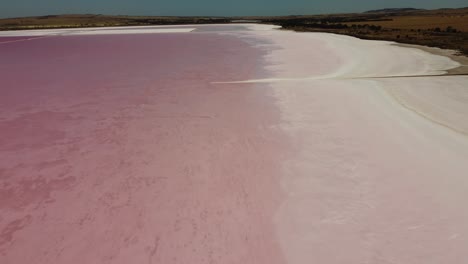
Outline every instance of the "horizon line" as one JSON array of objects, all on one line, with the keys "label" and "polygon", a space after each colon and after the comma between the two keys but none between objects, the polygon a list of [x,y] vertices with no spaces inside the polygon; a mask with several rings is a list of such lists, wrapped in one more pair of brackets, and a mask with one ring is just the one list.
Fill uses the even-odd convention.
[{"label": "horizon line", "polygon": [[214,15],[143,15],[121,14],[90,13],[59,13],[53,14],[22,16],[8,17],[4,17],[0,16],[0,19],[9,19],[28,18],[56,16],[74,16],[72,15],[81,16],[106,16],[129,17],[155,17],[178,18],[199,18],[197,17],[206,18],[232,18],[255,17],[273,17],[296,16],[305,16],[328,15],[351,14],[357,14],[375,11],[398,9],[414,9],[414,11],[431,11],[451,9],[468,9],[468,6],[464,7],[458,7],[453,8],[449,7],[445,8],[444,7],[440,8],[430,9],[421,8],[405,7],[393,7],[362,11],[350,12],[323,13],[294,14],[270,15],[236,15],[232,16]]}]

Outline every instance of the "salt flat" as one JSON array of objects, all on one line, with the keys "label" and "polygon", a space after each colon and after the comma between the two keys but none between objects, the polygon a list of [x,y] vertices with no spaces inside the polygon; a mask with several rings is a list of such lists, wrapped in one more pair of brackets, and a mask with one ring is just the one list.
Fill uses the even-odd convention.
[{"label": "salt flat", "polygon": [[441,74],[460,65],[448,58],[427,53],[417,49],[403,49],[386,42],[365,41],[340,35],[282,32],[276,31],[259,38],[268,38],[273,51],[267,56],[274,78],[247,81],[270,83],[282,114],[283,128],[295,147],[294,155],[284,162],[282,186],[286,196],[276,216],[278,236],[288,263],[463,263],[466,258],[468,211],[462,205],[468,189],[467,173],[468,139],[466,134],[468,102],[468,77],[374,78],[379,77],[431,75]]},{"label": "salt flat", "polygon": [[[468,143],[468,92],[466,76],[436,76],[460,65],[456,61],[417,49],[399,47],[387,42],[366,41],[344,36],[319,33],[294,33],[266,25],[245,24],[241,25],[193,25],[166,27],[48,31],[17,33],[0,32],[0,132],[0,231],[0,262],[5,263],[347,263],[464,263],[468,256],[468,211],[462,202],[467,199]],[[140,32],[161,34],[131,34]]]}]

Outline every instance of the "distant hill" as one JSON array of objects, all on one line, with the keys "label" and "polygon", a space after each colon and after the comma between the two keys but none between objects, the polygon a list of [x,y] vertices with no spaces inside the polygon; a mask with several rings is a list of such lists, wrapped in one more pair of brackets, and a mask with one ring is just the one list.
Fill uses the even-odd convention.
[{"label": "distant hill", "polygon": [[384,9],[370,10],[363,13],[399,13],[404,12],[421,11],[425,9],[407,8],[386,8]]}]

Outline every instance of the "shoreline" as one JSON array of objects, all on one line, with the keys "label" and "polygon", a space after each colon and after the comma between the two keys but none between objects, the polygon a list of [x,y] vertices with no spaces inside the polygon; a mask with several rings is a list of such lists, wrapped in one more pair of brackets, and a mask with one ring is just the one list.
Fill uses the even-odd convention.
[{"label": "shoreline", "polygon": [[447,57],[460,64],[459,67],[447,70],[447,73],[439,76],[464,75],[468,75],[468,56],[464,54],[459,50],[447,49],[442,48],[416,44],[404,43],[393,40],[384,39],[364,38],[351,34],[347,34],[342,32],[336,31],[328,31],[324,30],[316,31],[308,31],[298,30],[293,28],[289,28],[281,27],[280,30],[290,31],[299,33],[303,33],[307,32],[312,33],[324,33],[340,35],[351,37],[366,41],[378,41],[391,42],[395,46],[406,48],[412,48],[421,50],[435,55]]}]

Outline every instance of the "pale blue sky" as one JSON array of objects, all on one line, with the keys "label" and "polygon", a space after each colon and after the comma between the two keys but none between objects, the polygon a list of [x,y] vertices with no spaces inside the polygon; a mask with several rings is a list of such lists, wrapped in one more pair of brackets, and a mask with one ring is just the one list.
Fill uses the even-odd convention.
[{"label": "pale blue sky", "polygon": [[445,7],[463,7],[468,6],[468,0],[353,0],[282,0],[158,0],[39,0],[0,0],[0,17],[34,16],[39,15],[81,13],[124,15],[152,15],[185,16],[207,15],[214,16],[273,15],[312,14],[346,12],[358,12],[373,9],[392,7],[411,7],[431,9]]}]

